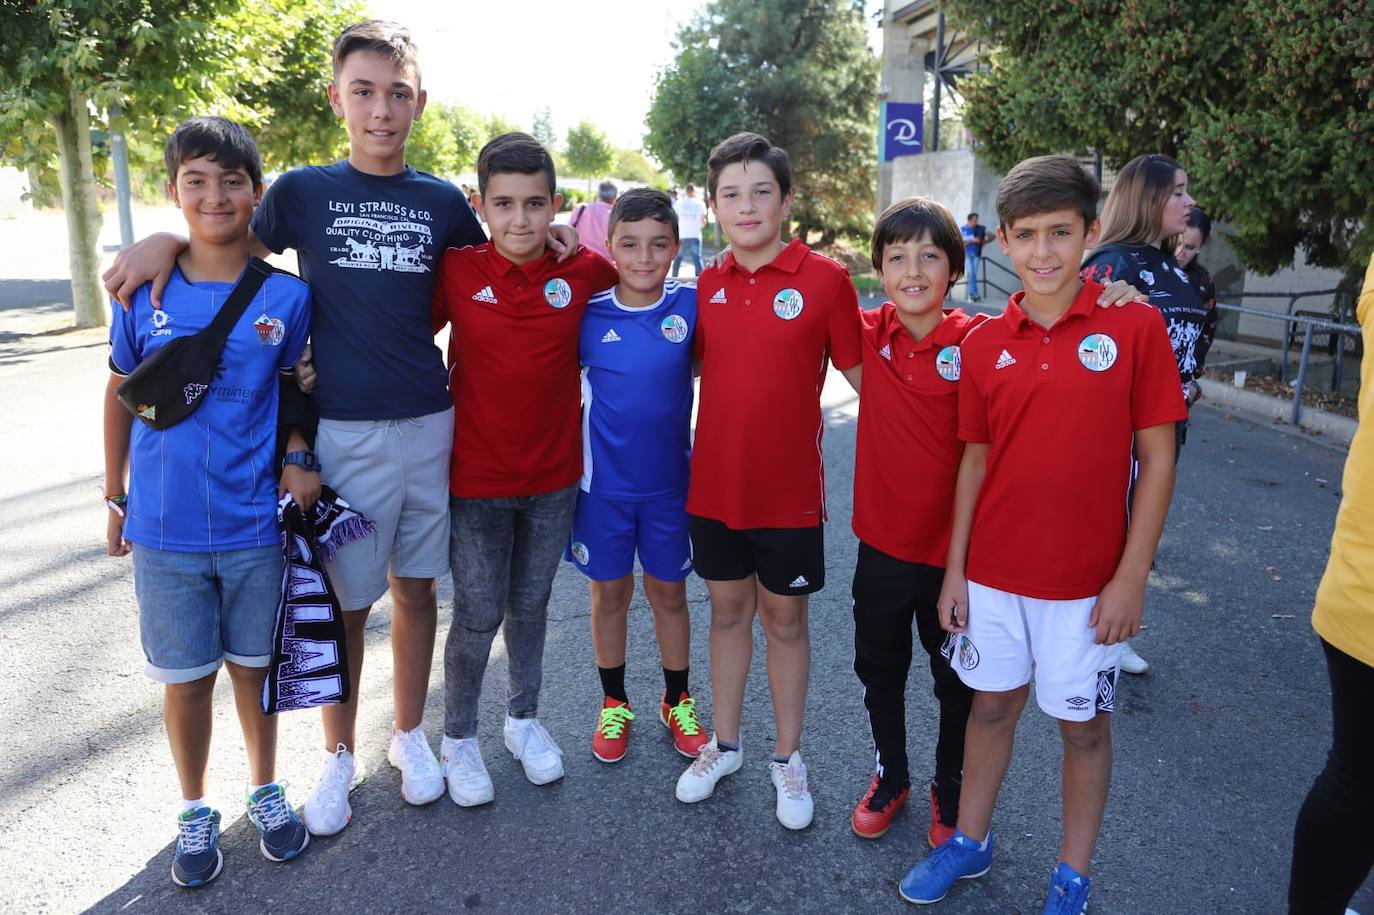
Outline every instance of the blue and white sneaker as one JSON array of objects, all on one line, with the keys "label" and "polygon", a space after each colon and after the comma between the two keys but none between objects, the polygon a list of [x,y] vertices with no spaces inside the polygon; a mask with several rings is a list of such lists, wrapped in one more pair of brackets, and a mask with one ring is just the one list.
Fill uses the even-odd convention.
[{"label": "blue and white sneaker", "polygon": [[899,892],[904,900],[917,904],[930,904],[942,900],[958,880],[982,877],[990,868],[994,844],[992,832],[981,844],[957,830],[950,839],[933,850],[927,857],[908,872],[899,885]]},{"label": "blue and white sneaker", "polygon": [[178,836],[172,866],[172,880],[179,886],[191,888],[206,884],[219,875],[224,860],[218,846],[221,816],[218,810],[204,806],[181,812],[178,817]]},{"label": "blue and white sneaker", "polygon": [[1042,915],[1086,915],[1091,879],[1078,873],[1066,863],[1060,862],[1053,873],[1047,898]]},{"label": "blue and white sneaker", "polygon": [[260,848],[262,853],[269,861],[280,862],[294,858],[309,845],[309,834],[301,818],[287,802],[283,785],[279,783],[272,783],[261,788],[247,798],[247,812],[250,819],[261,833]]}]

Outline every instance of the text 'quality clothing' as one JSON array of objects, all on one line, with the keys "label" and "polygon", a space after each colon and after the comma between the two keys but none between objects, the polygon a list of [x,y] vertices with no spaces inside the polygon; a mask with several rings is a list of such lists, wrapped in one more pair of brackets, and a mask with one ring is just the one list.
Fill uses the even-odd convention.
[{"label": "text 'quality clothing'", "polygon": [[488,244],[445,251],[433,297],[433,330],[451,323],[449,386],[456,417],[449,491],[460,498],[509,498],[553,492],[576,484],[582,473],[579,342],[580,325],[591,295],[614,285],[618,274],[608,261],[584,248],[563,264],[550,252],[525,265],[514,265]]},{"label": "text 'quality clothing'", "polygon": [[332,165],[299,168],[286,173],[269,187],[251,223],[257,238],[273,252],[296,249],[301,276],[309,284],[316,304],[311,349],[318,379],[312,394],[323,419],[384,420],[429,415],[449,406],[443,357],[428,328],[438,258],[446,248],[483,243],[486,237],[460,190],[450,183],[410,168],[390,177],[365,174],[343,160]]},{"label": "text 'quality clothing'", "polygon": [[1020,308],[1024,292],[1013,294],[1004,313],[971,332],[963,343],[959,400],[959,435],[965,442],[990,444],[974,517],[966,569],[967,579],[1003,591],[1048,601],[1095,597],[1112,577],[1125,546],[1134,431],[1185,419],[1186,411],[1167,334],[1158,310],[1136,303],[1105,309],[1095,305],[1103,287],[1085,282],[1069,310],[1048,329],[1037,324]]},{"label": "text 'quality clothing'", "polygon": [[889,301],[879,308],[862,313],[863,375],[855,457],[853,528],[859,539],[895,559],[944,568],[948,550],[955,483],[964,446],[958,435],[958,385],[961,368],[961,341],[988,318],[983,315],[969,315],[960,310],[947,310],[941,323],[921,340],[915,342],[900,321],[896,307]]},{"label": "text 'quality clothing'", "polygon": [[658,303],[640,309],[622,305],[611,288],[592,297],[580,326],[579,353],[582,366],[583,458],[580,488],[605,500],[652,501],[686,493],[689,470],[691,413],[693,398],[693,360],[692,335],[697,323],[696,289],[668,280]]},{"label": "text 'quality clothing'", "polygon": [[[275,460],[279,376],[298,360],[311,330],[311,296],[305,284],[292,276],[275,273],[268,277],[229,335],[220,358],[219,368],[198,409],[182,422],[161,431],[135,421],[131,432],[129,498],[123,536],[133,543],[164,551],[209,553],[277,545]],[[176,268],[163,293],[161,310],[152,308],[148,284],[138,290],[128,311],[114,306],[110,335],[110,369],[118,375],[129,375],[142,361],[174,339],[194,334],[209,325],[236,285],[229,282],[188,282]]]},{"label": "text 'quality clothing'", "polygon": [[821,444],[823,425],[819,401],[829,361],[842,371],[861,363],[858,295],[844,267],[794,239],[769,263],[750,273],[728,254],[722,266],[706,269],[698,282],[697,356],[702,360],[700,399],[687,508],[692,515],[718,520],[734,529],[815,527],[825,519],[824,471]]}]

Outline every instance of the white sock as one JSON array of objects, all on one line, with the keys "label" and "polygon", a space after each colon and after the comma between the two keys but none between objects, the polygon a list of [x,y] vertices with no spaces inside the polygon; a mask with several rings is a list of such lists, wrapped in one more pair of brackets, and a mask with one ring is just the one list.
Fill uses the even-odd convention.
[{"label": "white sock", "polygon": [[183,812],[201,807],[213,807],[207,798],[191,799],[182,798],[180,811]]}]

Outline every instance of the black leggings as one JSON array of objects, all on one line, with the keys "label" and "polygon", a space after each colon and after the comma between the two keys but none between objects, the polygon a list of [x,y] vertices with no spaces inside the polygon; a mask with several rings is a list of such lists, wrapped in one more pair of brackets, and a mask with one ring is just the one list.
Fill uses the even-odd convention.
[{"label": "black leggings", "polygon": [[877,766],[885,781],[907,782],[910,778],[907,748],[905,693],[913,651],[912,629],[914,620],[919,639],[927,655],[940,708],[936,752],[935,778],[947,784],[957,784],[962,773],[965,731],[973,694],[960,680],[940,651],[947,633],[940,629],[936,604],[943,579],[943,568],[899,560],[860,542],[853,586],[855,633],[854,668],[864,686],[864,698],[876,750]]},{"label": "black leggings", "polygon": [[1289,892],[1290,915],[1341,915],[1374,866],[1374,736],[1371,712],[1374,707],[1374,668],[1323,641],[1332,691],[1333,739],[1327,763],[1306,798],[1297,818]]}]

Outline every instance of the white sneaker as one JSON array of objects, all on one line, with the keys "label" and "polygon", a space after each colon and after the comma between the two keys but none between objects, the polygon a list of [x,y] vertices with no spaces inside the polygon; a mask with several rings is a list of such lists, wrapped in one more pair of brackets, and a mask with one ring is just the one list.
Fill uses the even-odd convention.
[{"label": "white sneaker", "polygon": [[722,778],[738,771],[743,763],[740,749],[721,751],[714,735],[710,742],[702,747],[700,754],[678,779],[675,791],[676,800],[686,803],[699,802],[711,796],[718,781]]},{"label": "white sneaker", "polygon": [[516,719],[507,715],[504,727],[505,745],[517,760],[521,761],[528,781],[536,785],[548,784],[565,776],[561,760],[562,752],[547,731],[536,718]]},{"label": "white sneaker", "polygon": [[457,739],[445,736],[441,745],[444,774],[447,781],[449,795],[455,804],[465,807],[471,807],[489,803],[494,799],[494,787],[483,760],[477,738]]},{"label": "white sneaker", "polygon": [[1120,669],[1125,672],[1136,675],[1142,674],[1148,671],[1150,667],[1150,663],[1136,653],[1129,642],[1124,642],[1120,662]]},{"label": "white sneaker", "polygon": [[804,829],[812,822],[814,811],[814,802],[808,786],[806,769],[798,751],[794,751],[786,763],[774,761],[769,764],[770,774],[776,793],[776,816],[786,828],[796,830]]},{"label": "white sneaker", "polygon": [[438,799],[444,792],[444,777],[443,772],[428,743],[421,725],[409,731],[393,731],[388,754],[388,762],[402,773],[402,797],[409,804],[419,806],[428,804]]},{"label": "white sneaker", "polygon": [[322,769],[303,806],[303,820],[309,832],[317,836],[328,836],[336,834],[346,827],[351,820],[351,808],[347,797],[366,777],[365,767],[340,743],[335,752],[326,756]]}]

